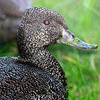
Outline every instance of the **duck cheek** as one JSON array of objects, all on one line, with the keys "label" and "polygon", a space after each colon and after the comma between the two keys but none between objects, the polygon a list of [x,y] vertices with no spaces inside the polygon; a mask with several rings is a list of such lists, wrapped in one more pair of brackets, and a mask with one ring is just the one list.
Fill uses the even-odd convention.
[{"label": "duck cheek", "polygon": [[45,33],[42,34],[41,32],[39,35],[39,41],[41,44],[41,46],[48,45],[50,43],[50,39],[49,35],[44,34],[46,35],[43,34]]}]

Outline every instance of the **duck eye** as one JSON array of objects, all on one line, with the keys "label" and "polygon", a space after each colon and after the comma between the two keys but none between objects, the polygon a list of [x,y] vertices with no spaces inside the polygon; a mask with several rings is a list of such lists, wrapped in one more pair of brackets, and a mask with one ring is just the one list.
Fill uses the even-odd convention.
[{"label": "duck eye", "polygon": [[49,21],[47,20],[45,20],[44,23],[45,25],[49,25]]}]

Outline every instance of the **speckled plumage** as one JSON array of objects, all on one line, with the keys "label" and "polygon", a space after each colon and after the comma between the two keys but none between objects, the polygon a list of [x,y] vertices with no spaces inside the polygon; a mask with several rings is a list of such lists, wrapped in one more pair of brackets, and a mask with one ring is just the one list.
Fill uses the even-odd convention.
[{"label": "speckled plumage", "polygon": [[25,64],[21,64],[17,62],[18,58],[16,57],[2,57],[4,58],[0,58],[0,100],[15,100],[13,99],[20,100],[64,100],[60,98],[63,98],[65,90],[62,84],[60,84],[58,80],[57,80],[49,73],[40,68],[37,68],[37,67]]},{"label": "speckled plumage", "polygon": [[[66,85],[63,71],[60,65],[57,61],[46,49],[49,45],[56,44],[58,39],[62,38],[62,31],[63,28],[67,29],[66,23],[65,22],[62,16],[55,12],[49,9],[38,7],[27,9],[23,16],[21,24],[18,29],[17,38],[18,47],[19,55],[18,57],[1,57],[0,60],[0,100],[14,100],[12,99],[21,100],[65,100],[65,85]],[[51,23],[49,25],[45,25],[43,21],[47,20]]]}]

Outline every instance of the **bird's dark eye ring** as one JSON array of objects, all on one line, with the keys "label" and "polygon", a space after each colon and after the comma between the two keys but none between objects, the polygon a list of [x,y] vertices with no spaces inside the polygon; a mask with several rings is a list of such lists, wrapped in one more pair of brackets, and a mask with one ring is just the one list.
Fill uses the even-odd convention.
[{"label": "bird's dark eye ring", "polygon": [[45,20],[44,23],[45,25],[49,25],[50,24],[48,20]]}]

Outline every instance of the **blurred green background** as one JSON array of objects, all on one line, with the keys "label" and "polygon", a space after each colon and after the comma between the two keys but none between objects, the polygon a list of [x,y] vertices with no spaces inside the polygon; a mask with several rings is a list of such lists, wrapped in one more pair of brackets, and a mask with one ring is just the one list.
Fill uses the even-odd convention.
[{"label": "blurred green background", "polygon": [[[48,49],[54,57],[58,60],[62,67],[65,73],[66,78],[67,76],[67,81],[69,93],[69,100],[100,100],[100,48],[99,48],[96,50],[80,50],[76,48],[66,46],[58,44],[50,47]],[[39,6],[48,8],[53,10],[57,12],[63,16],[65,20],[70,31],[72,31],[77,37],[86,42],[94,43],[100,46],[100,0],[32,0],[32,5],[37,7]],[[18,55],[16,41],[11,41],[13,42],[7,43],[4,46],[0,47],[0,56],[16,56]]]}]

